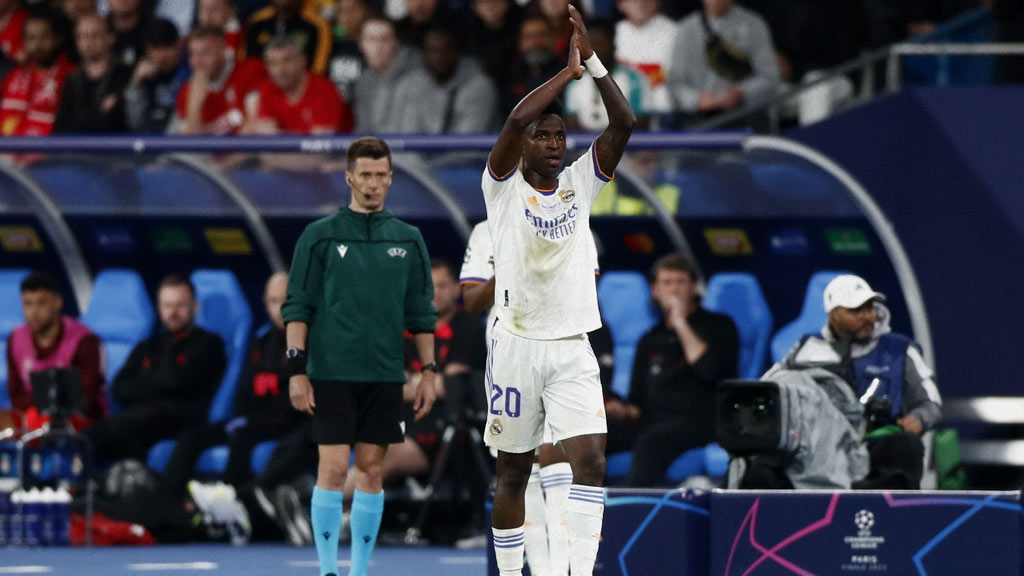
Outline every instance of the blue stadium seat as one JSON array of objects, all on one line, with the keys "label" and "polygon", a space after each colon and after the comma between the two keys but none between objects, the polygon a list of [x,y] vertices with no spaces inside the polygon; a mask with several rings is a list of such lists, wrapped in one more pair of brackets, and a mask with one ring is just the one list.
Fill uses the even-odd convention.
[{"label": "blue stadium seat", "polygon": [[[252,315],[242,290],[233,273],[228,270],[196,270],[191,274],[191,279],[196,288],[200,308],[196,320],[197,325],[218,335],[224,342],[227,359],[225,374],[211,403],[208,414],[209,422],[226,421],[234,415],[234,395],[244,362],[252,321]],[[222,472],[226,465],[227,451],[225,447],[214,447],[204,452],[200,458],[203,472]],[[159,472],[164,470],[173,447],[174,440],[165,440],[154,446],[149,453],[147,461],[150,468]]]},{"label": "blue stadium seat", "polygon": [[613,271],[602,274],[598,287],[598,297],[602,315],[613,336],[615,366],[612,386],[613,390],[624,397],[628,395],[631,374],[636,346],[641,336],[657,323],[658,317],[652,309],[649,284],[643,274],[633,271]]},{"label": "blue stadium seat", "polygon": [[757,279],[751,273],[717,273],[709,279],[703,304],[707,309],[728,315],[733,319],[738,329],[740,340],[740,350],[738,370],[738,377],[748,379],[755,379],[762,375],[773,326],[773,318]]},{"label": "blue stadium seat", "polygon": [[779,362],[799,340],[805,334],[820,332],[827,322],[827,315],[824,310],[823,296],[825,288],[829,282],[837,276],[851,273],[844,271],[819,271],[813,275],[808,283],[800,315],[794,320],[779,330],[772,339],[771,346],[772,362]]},{"label": "blue stadium seat", "polygon": [[633,455],[633,451],[625,451],[612,454],[606,456],[606,476],[608,483],[614,483],[625,478],[631,466]]},{"label": "blue stadium seat", "polygon": [[270,440],[259,443],[254,447],[251,458],[251,470],[254,475],[260,475],[269,461],[273,451],[276,447],[278,440]]},{"label": "blue stadium seat", "polygon": [[108,387],[136,345],[152,333],[155,322],[155,312],[142,278],[136,271],[124,269],[107,269],[100,272],[95,278],[90,302],[81,319],[102,341],[106,354],[106,376]]},{"label": "blue stadium seat", "polygon": [[[29,274],[29,270],[21,269],[0,270],[0,351],[6,354],[7,339],[12,331],[24,321],[21,309],[20,285],[23,279]],[[7,365],[6,357],[0,363],[0,409],[9,409],[11,404],[7,390]]]}]

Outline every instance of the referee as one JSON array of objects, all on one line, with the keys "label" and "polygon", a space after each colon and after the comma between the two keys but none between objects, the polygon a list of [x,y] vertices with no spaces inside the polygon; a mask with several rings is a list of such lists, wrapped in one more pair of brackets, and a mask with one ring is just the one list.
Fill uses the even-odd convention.
[{"label": "referee", "polygon": [[420,232],[383,209],[392,178],[391,154],[387,144],[374,136],[354,141],[348,149],[346,180],[352,191],[351,203],[335,214],[310,224],[301,235],[294,253],[286,301],[282,308],[286,329],[290,400],[296,409],[313,415],[313,437],[319,448],[318,473],[311,504],[311,519],[322,576],[335,575],[343,506],[343,493],[350,460],[350,445],[355,445],[355,491],[351,506],[351,576],[365,576],[383,513],[382,461],[389,444],[402,442],[403,328],[413,334],[423,371],[413,407],[417,421],[429,412],[435,400],[434,328],[436,319],[429,257]]}]

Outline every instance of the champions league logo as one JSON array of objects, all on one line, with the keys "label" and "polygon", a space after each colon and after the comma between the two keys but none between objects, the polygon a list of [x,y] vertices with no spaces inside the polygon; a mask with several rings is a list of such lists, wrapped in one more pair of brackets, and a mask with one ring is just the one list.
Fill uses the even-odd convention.
[{"label": "champions league logo", "polygon": [[881,545],[885,543],[885,536],[874,536],[871,530],[875,525],[876,520],[873,511],[862,509],[854,514],[853,523],[857,530],[856,536],[844,536],[844,543],[850,546],[850,555],[847,562],[842,563],[841,569],[845,572],[880,572],[887,571],[887,565],[880,560],[878,552]]},{"label": "champions league logo", "polygon": [[870,530],[874,525],[875,520],[872,512],[868,510],[859,510],[854,517],[854,523],[859,530],[858,535],[863,536],[870,536]]}]

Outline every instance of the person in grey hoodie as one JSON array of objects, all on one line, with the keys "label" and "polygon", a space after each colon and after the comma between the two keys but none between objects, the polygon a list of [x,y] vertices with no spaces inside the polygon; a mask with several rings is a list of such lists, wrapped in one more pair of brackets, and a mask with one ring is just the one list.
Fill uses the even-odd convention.
[{"label": "person in grey hoodie", "polygon": [[492,83],[475,60],[462,57],[454,31],[444,28],[432,28],[425,36],[422,49],[422,64],[409,73],[399,84],[395,98],[399,112],[397,131],[407,133],[470,133],[487,131],[496,128],[496,115],[497,93]]},{"label": "person in grey hoodie", "polygon": [[400,80],[418,63],[415,51],[399,44],[394,23],[384,16],[370,16],[364,21],[358,44],[367,64],[354,86],[355,120],[355,130],[360,133],[396,133],[399,110],[396,98],[396,90]]}]

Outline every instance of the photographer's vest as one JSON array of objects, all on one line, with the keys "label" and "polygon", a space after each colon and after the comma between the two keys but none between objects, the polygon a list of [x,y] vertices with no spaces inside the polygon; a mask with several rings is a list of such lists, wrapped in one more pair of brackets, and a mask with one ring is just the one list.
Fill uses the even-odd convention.
[{"label": "photographer's vest", "polygon": [[880,384],[872,396],[876,398],[888,398],[892,405],[891,416],[896,419],[903,415],[902,397],[905,362],[908,348],[912,343],[910,339],[898,334],[890,333],[882,336],[872,351],[863,357],[853,359],[851,368],[852,372],[852,381],[855,383],[858,397],[865,393],[876,378]]},{"label": "photographer's vest", "polygon": [[30,373],[51,368],[68,368],[82,339],[92,333],[87,326],[69,317],[62,316],[62,331],[59,345],[53,353],[44,358],[38,358],[31,331],[27,325],[23,325],[14,330],[10,337],[12,356],[15,360],[18,372],[26,391],[31,393],[31,386]]}]

